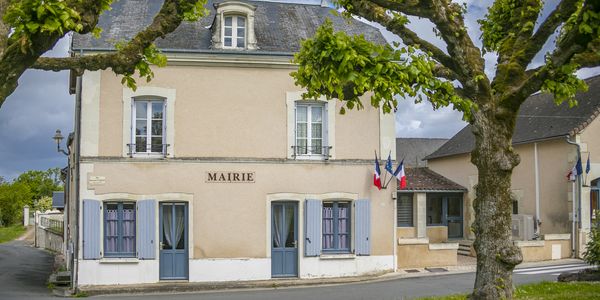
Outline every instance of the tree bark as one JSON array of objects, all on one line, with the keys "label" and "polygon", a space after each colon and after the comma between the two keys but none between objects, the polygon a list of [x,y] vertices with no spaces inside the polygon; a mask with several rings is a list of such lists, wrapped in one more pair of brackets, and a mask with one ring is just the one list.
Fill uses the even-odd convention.
[{"label": "tree bark", "polygon": [[477,274],[474,289],[470,299],[511,299],[513,290],[512,273],[514,267],[523,261],[520,249],[513,244],[510,227],[511,223],[512,202],[511,191],[511,177],[513,168],[519,163],[519,158],[512,148],[512,136],[517,112],[504,111],[500,108],[489,109],[484,106],[480,111],[474,114],[473,130],[476,140],[476,147],[472,153],[471,160],[478,170],[478,183],[476,187],[476,198],[474,202],[475,220],[473,227],[476,238],[474,244],[477,256]]}]

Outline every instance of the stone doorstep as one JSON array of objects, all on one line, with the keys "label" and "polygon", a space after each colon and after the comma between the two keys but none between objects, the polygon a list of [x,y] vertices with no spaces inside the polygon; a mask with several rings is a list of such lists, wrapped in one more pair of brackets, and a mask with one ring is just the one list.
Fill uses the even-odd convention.
[{"label": "stone doorstep", "polygon": [[379,280],[391,277],[395,273],[385,271],[360,276],[327,278],[301,279],[279,279],[248,281],[207,282],[192,282],[180,281],[172,282],[166,281],[157,283],[122,285],[104,285],[80,286],[79,291],[84,292],[88,295],[130,294],[153,293],[184,293],[214,291],[246,289],[272,289],[288,287],[301,287],[321,285],[344,284]]}]

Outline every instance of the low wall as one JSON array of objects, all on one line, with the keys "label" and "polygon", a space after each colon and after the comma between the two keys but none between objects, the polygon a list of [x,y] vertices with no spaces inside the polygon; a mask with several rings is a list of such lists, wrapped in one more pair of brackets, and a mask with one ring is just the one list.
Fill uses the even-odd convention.
[{"label": "low wall", "polygon": [[64,230],[63,226],[63,213],[41,213],[37,212],[36,219],[36,225],[35,232],[36,236],[35,243],[36,247],[41,248],[60,253],[63,253],[64,238],[63,237]]},{"label": "low wall", "polygon": [[397,264],[399,269],[406,268],[444,267],[457,265],[457,255],[458,243],[429,243],[429,239],[399,239],[397,249]]},{"label": "low wall", "polygon": [[570,234],[549,234],[544,236],[544,240],[528,241],[515,241],[515,244],[521,249],[523,256],[523,262],[533,262],[538,261],[553,260],[571,257],[571,249]]},{"label": "low wall", "polygon": [[448,230],[447,226],[427,226],[427,236],[429,239],[430,243],[444,243],[448,241]]}]

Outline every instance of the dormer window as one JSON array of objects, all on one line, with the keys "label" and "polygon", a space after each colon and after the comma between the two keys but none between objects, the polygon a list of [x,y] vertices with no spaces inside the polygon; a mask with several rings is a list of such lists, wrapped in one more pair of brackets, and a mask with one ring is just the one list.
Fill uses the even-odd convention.
[{"label": "dormer window", "polygon": [[224,16],[223,44],[223,48],[246,48],[246,18],[242,16],[230,15]]},{"label": "dormer window", "polygon": [[253,50],[258,49],[254,28],[254,19],[256,6],[247,3],[236,1],[227,1],[215,4],[216,12],[212,27],[212,49]]}]

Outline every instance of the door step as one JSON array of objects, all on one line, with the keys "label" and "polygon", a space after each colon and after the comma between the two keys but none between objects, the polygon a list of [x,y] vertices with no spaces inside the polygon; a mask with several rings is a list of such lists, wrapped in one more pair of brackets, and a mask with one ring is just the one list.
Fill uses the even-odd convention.
[{"label": "door step", "polygon": [[471,255],[472,251],[472,241],[459,241],[459,247],[457,251],[458,256],[459,255],[468,256],[473,256]]}]

